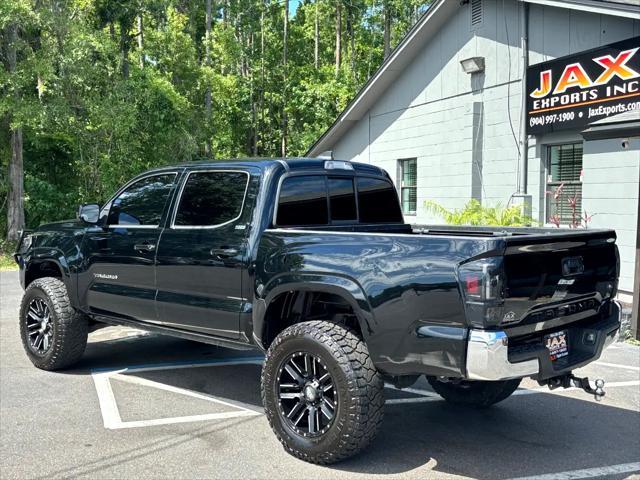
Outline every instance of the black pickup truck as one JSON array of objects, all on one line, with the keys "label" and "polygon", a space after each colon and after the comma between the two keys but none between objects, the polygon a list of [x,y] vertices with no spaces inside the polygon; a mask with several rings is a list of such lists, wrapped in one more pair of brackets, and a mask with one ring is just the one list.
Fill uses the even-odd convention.
[{"label": "black pickup truck", "polygon": [[553,387],[578,384],[592,393],[588,380],[574,377],[571,371],[599,358],[604,348],[615,339],[621,322],[616,296],[619,266],[614,230],[496,229],[477,227],[412,227],[403,221],[397,194],[387,172],[370,165],[322,159],[288,159],[195,163],[157,169],[138,176],[122,187],[105,205],[80,206],[79,220],[49,224],[23,234],[16,255],[25,292],[18,319],[25,352],[36,367],[53,371],[73,364],[82,356],[92,324],[119,324],[232,348],[259,348],[266,352],[261,382],[262,397],[268,421],[288,452],[311,463],[331,463],[355,454],[374,438],[383,417],[385,380],[402,389],[424,374],[436,392],[449,401],[485,407],[507,398],[526,376]]}]

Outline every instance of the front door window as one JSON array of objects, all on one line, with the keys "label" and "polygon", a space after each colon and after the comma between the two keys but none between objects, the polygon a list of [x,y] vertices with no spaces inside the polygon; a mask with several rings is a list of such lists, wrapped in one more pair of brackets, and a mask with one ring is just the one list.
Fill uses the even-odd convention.
[{"label": "front door window", "polygon": [[175,179],[175,173],[169,173],[146,177],[130,185],[113,200],[109,213],[108,222],[109,226],[136,226],[155,227],[159,225],[166,202]]}]

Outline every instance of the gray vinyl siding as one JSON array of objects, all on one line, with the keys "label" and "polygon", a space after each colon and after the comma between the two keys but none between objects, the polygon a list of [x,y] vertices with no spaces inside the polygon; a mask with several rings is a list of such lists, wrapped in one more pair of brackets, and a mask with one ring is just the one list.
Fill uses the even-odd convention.
[{"label": "gray vinyl siding", "polygon": [[583,208],[594,216],[590,224],[594,228],[615,228],[617,235],[617,244],[619,249],[621,262],[620,289],[629,292],[633,291],[633,277],[636,249],[636,236],[640,171],[640,136],[630,140],[629,149],[622,149],[620,139],[610,139],[585,142],[583,162],[584,171],[583,190]]}]

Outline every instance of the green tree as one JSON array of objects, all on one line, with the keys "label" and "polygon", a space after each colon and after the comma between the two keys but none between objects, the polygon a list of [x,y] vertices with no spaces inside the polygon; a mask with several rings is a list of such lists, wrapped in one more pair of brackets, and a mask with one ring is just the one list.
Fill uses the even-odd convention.
[{"label": "green tree", "polygon": [[[386,38],[390,52],[430,1],[303,0],[293,15],[283,0],[6,0],[0,3],[0,53],[4,68],[0,73],[0,152],[3,172],[0,181],[0,214],[8,221],[0,223],[0,236],[15,239],[20,228],[71,216],[79,202],[105,200],[123,181],[146,169],[205,156],[214,159],[250,155],[259,156],[300,155],[327,128],[383,60]],[[385,8],[391,16],[391,28],[385,28]]]}]

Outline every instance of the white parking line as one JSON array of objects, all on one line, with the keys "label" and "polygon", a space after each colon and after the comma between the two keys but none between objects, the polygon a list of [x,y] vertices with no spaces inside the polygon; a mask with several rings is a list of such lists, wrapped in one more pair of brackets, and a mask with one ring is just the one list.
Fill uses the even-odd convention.
[{"label": "white parking line", "polygon": [[578,479],[598,477],[602,476],[620,474],[636,472],[640,472],[640,462],[630,463],[599,467],[589,469],[575,470],[548,474],[514,478],[513,480],[573,480]]},{"label": "white parking line", "polygon": [[[149,365],[131,366],[122,368],[116,371],[130,373],[163,370],[168,370],[222,366],[249,365],[262,365],[263,361],[263,357],[237,357],[235,358],[223,359],[192,363],[183,363],[169,364]],[[100,369],[97,373],[101,373]],[[114,372],[117,370],[113,370],[110,372]]]},{"label": "white parking line", "polygon": [[260,415],[259,413],[251,412],[241,412],[225,412],[188,416],[166,418],[146,420],[121,422],[122,423],[116,426],[106,427],[112,429],[122,429],[146,427],[164,425],[203,421],[218,420],[232,418],[246,417]]},{"label": "white parking line", "polygon": [[389,399],[385,401],[385,405],[403,404],[412,403],[421,403],[437,401],[442,399],[438,396],[424,396],[426,397],[403,398],[393,399]]},{"label": "white parking line", "polygon": [[411,388],[398,388],[391,384],[385,383],[385,388],[403,392],[410,393],[428,397],[434,397],[439,398],[439,395],[434,392],[421,389]]},{"label": "white parking line", "polygon": [[[224,401],[209,395],[133,376],[125,375],[123,373],[135,373],[151,371],[187,368],[259,364],[262,360],[255,358],[237,358],[221,361],[213,361],[204,363],[129,367],[116,370],[97,372],[92,373],[103,421],[104,427],[108,429],[119,429],[145,427],[171,424],[213,420],[262,415],[259,407],[254,407],[238,402]],[[122,421],[110,381],[112,379],[171,392],[226,406],[235,409],[232,411],[196,415],[133,421]]]},{"label": "white parking line", "polygon": [[604,362],[598,361],[593,363],[597,364],[595,365],[600,365],[614,368],[625,369],[636,371],[640,371],[640,367],[631,366],[619,364]]},{"label": "white parking line", "polygon": [[187,396],[198,399],[220,404],[234,408],[240,408],[254,411],[257,413],[262,413],[262,408],[260,407],[250,405],[243,402],[236,402],[224,401],[207,394],[193,391],[188,389],[177,387],[138,377],[116,373],[109,378],[136,385],[144,386]]},{"label": "white parking line", "polygon": [[[153,371],[222,366],[249,365],[261,365],[264,359],[256,357],[247,357],[196,363],[141,366],[127,367],[122,369],[103,372],[96,372],[92,374],[97,391],[105,428],[112,429],[142,427],[175,423],[199,421],[255,415],[260,415],[263,411],[258,407],[238,402],[223,401],[209,395],[125,374]],[[110,378],[180,394],[225,405],[238,409],[238,411],[148,420],[122,422],[110,382]],[[420,396],[411,398],[397,398],[385,400],[385,404],[392,405],[418,403],[423,403],[440,400],[440,396],[434,392],[422,389],[412,388],[401,389],[389,384],[385,384],[385,388],[411,393]],[[545,386],[516,390],[512,395],[547,394],[555,394],[580,390],[576,388],[559,389],[552,391]],[[640,381],[622,381],[605,384],[605,389],[640,385]],[[603,362],[596,362],[606,366],[612,366],[618,364],[607,364]]]},{"label": "white parking line", "polygon": [[98,397],[100,409],[103,419],[104,428],[112,428],[112,426],[123,424],[122,422],[109,379],[109,374],[101,373],[99,374],[92,374]]}]

